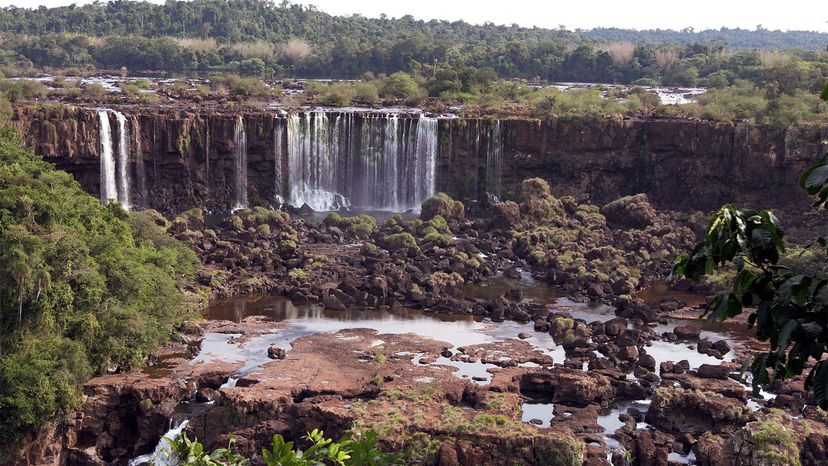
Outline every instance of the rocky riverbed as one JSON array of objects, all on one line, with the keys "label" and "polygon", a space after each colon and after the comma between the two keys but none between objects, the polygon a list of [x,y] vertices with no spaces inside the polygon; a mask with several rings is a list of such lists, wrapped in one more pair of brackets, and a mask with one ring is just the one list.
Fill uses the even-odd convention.
[{"label": "rocky riverbed", "polygon": [[463,204],[441,193],[424,202],[420,214],[393,215],[380,222],[371,216],[330,214],[315,222],[306,208],[290,213],[257,208],[243,210],[215,219],[199,210],[187,211],[171,221],[157,214],[155,220],[193,248],[206,265],[198,281],[213,297],[202,318],[181,325],[172,344],[146,369],[94,378],[86,385],[84,406],[72,419],[43,431],[20,456],[21,463],[116,464],[149,462],[163,434],[184,431],[212,448],[224,445],[232,433],[241,452],[255,458],[275,433],[294,440],[315,427],[334,437],[347,430],[379,432],[381,447],[403,453],[415,464],[667,465],[672,464],[731,465],[779,464],[778,458],[799,457],[802,465],[828,461],[825,413],[810,406],[802,378],[777,383],[766,392],[753,395],[742,368],[751,350],[764,349],[746,336],[744,321],[723,325],[698,322],[705,289],[676,291],[658,280],[666,275],[673,257],[693,245],[701,231],[704,216],[657,211],[644,195],[628,196],[598,207],[552,196],[545,181],[529,178],[516,199],[492,205],[485,215],[467,216]]}]

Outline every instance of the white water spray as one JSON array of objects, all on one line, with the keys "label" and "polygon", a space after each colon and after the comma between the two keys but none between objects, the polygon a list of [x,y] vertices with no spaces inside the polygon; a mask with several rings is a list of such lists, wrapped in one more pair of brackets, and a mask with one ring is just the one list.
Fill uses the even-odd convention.
[{"label": "white water spray", "polygon": [[433,118],[402,118],[398,115],[384,115],[313,111],[289,116],[287,121],[288,151],[288,203],[298,207],[305,204],[318,211],[339,210],[353,207],[375,210],[400,211],[418,208],[424,200],[434,193],[437,150],[437,120]]},{"label": "white water spray", "polygon": [[236,124],[234,137],[235,141],[234,157],[235,161],[235,209],[243,209],[248,207],[247,178],[247,140],[245,130],[244,118],[240,114]]},{"label": "white water spray", "polygon": [[101,144],[100,159],[100,189],[101,201],[105,204],[112,200],[117,200],[118,196],[115,171],[116,169],[113,151],[112,133],[108,110],[99,110],[98,113],[100,125],[100,140]]},{"label": "white water spray", "polygon": [[128,126],[126,117],[120,112],[114,111],[115,116],[118,123],[119,141],[118,147],[117,170],[117,178],[118,200],[125,209],[129,210],[131,206],[130,199],[130,187],[129,164],[130,146],[128,134]]},{"label": "white water spray", "polygon": [[174,451],[170,442],[177,440],[190,421],[185,420],[171,429],[160,439],[153,453],[139,456],[129,461],[128,466],[139,466],[143,465],[162,466],[174,466],[180,464],[179,458]]}]

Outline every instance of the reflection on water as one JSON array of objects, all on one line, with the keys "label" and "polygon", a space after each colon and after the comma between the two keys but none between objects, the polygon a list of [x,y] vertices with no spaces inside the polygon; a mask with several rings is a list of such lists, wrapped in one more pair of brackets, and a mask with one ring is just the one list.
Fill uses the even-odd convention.
[{"label": "reflection on water", "polygon": [[678,299],[686,303],[688,307],[698,307],[706,302],[706,296],[700,293],[692,291],[680,290],[673,288],[665,280],[657,280],[650,283],[647,288],[643,289],[636,294],[636,297],[645,302],[653,302],[658,303],[667,298],[673,298]]},{"label": "reflection on water", "polygon": [[[549,427],[554,416],[554,404],[541,402],[527,401],[522,404],[522,421],[527,423],[531,422],[539,427],[544,428]],[[542,421],[539,423],[536,421]]]},{"label": "reflection on water", "polygon": [[483,286],[468,284],[463,287],[463,292],[467,295],[477,299],[492,300],[504,295],[508,291],[512,289],[519,289],[522,293],[525,299],[543,304],[552,304],[567,294],[555,287],[547,285],[534,279],[528,272],[521,272],[521,279],[515,279],[504,276],[501,274],[487,278],[488,284]]},{"label": "reflection on water", "polygon": [[469,315],[437,314],[404,307],[373,311],[363,310],[333,311],[316,304],[297,304],[286,298],[279,296],[260,295],[236,298],[212,304],[205,313],[205,318],[212,320],[227,320],[239,323],[248,316],[263,316],[277,322],[285,322],[289,325],[272,333],[252,338],[242,346],[250,349],[239,352],[228,349],[230,336],[207,333],[199,358],[211,358],[221,354],[223,360],[228,351],[233,352],[232,361],[246,361],[257,352],[266,354],[267,347],[273,343],[288,350],[293,341],[301,336],[322,332],[336,332],[344,329],[361,328],[374,329],[380,333],[395,334],[410,333],[447,342],[452,346],[457,347],[494,342],[516,337],[520,332],[527,332],[533,336],[527,341],[536,349],[549,356],[559,363],[563,362],[564,356],[563,348],[557,346],[549,333],[534,332],[533,324],[509,321],[496,323]]}]

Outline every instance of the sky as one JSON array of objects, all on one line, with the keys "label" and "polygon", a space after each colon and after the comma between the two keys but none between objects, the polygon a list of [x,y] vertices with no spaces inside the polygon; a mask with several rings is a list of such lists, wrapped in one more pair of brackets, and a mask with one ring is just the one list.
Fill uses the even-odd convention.
[{"label": "sky", "polygon": [[[828,31],[828,10],[822,2],[815,0],[787,0],[782,2],[765,0],[700,0],[679,2],[666,0],[598,0],[576,1],[546,0],[411,0],[404,1],[374,0],[294,0],[294,3],[313,4],[323,11],[338,15],[358,13],[370,17],[377,17],[384,12],[390,17],[399,17],[410,14],[419,19],[463,20],[472,23],[492,22],[498,24],[517,24],[528,27],[558,28],[562,24],[569,29],[603,27],[614,27],[636,29],[683,29],[689,27],[697,30],[723,27],[753,29],[760,25],[766,29]],[[73,3],[91,3],[87,0],[0,0],[0,6],[13,5],[27,7],[67,5]]]}]

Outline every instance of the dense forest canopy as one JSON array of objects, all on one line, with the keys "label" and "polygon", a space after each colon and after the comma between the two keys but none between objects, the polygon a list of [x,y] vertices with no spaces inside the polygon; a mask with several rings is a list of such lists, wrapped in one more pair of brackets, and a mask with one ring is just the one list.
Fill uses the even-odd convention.
[{"label": "dense forest canopy", "polygon": [[[0,10],[0,64],[63,68],[73,67],[124,68],[139,70],[231,69],[254,75],[269,70],[279,76],[357,78],[368,72],[375,74],[414,70],[419,65],[445,66],[490,69],[503,78],[537,78],[550,81],[644,83],[692,86],[731,83],[737,78],[755,81],[762,68],[774,60],[806,68],[803,72],[822,76],[828,57],[823,49],[828,40],[827,33],[729,29],[714,31],[636,31],[613,29],[574,31],[488,24],[474,25],[459,21],[424,21],[408,16],[396,19],[330,15],[306,6],[260,0],[213,0],[169,1],[160,5],[139,1],[118,0],[82,6],[29,9],[10,7]],[[782,52],[770,49],[797,49]]]}]

